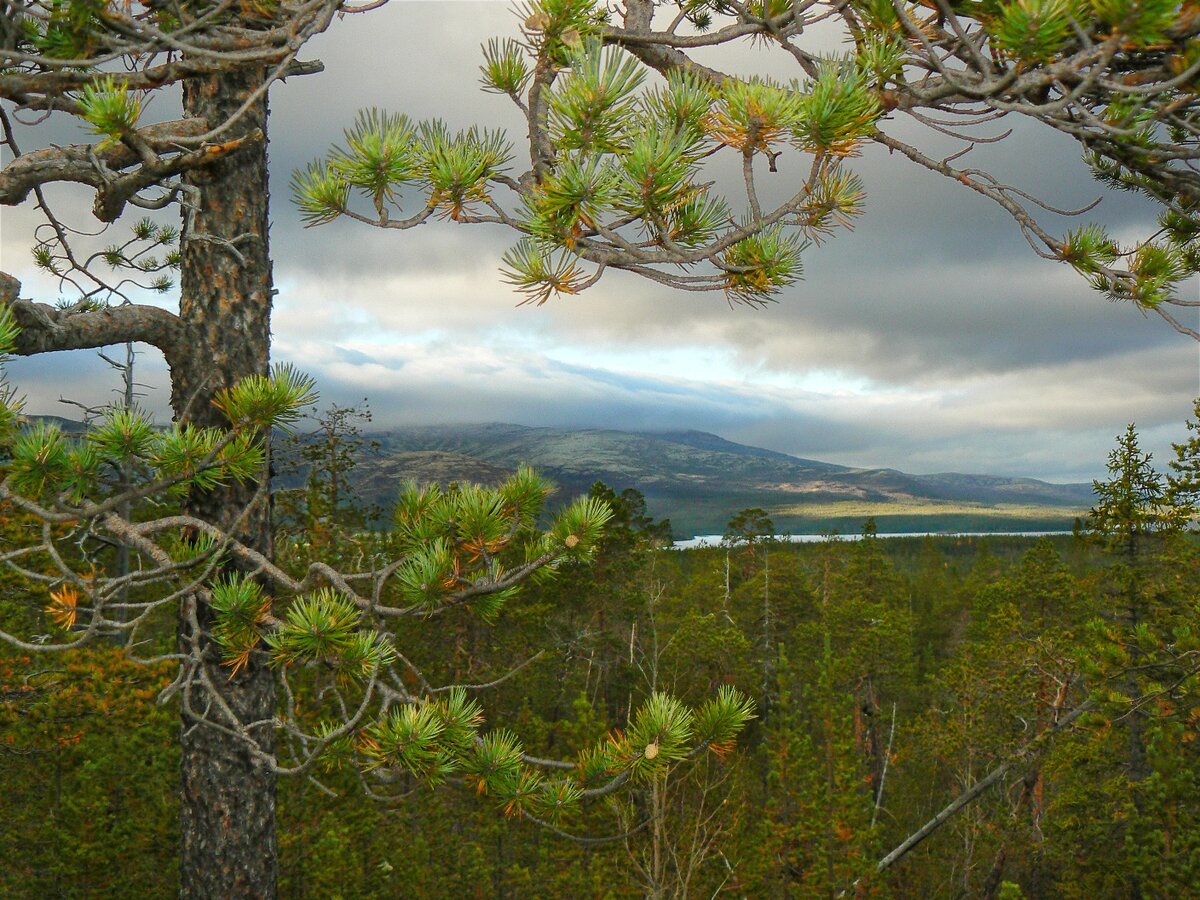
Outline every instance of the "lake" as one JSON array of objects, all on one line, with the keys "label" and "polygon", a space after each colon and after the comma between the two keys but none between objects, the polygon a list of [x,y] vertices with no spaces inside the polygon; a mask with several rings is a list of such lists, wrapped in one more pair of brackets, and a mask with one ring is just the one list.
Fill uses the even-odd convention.
[{"label": "lake", "polygon": [[[1070,535],[1072,531],[1019,531],[1017,532],[924,532],[902,533],[880,533],[875,536],[880,539],[897,538],[950,537],[976,537],[1005,536],[1036,537]],[[815,543],[828,540],[853,541],[864,539],[862,534],[795,534],[774,536],[775,541],[789,543]],[[723,539],[721,535],[698,535],[690,539],[673,542],[672,549],[693,549],[705,547],[715,547],[721,545]]]}]

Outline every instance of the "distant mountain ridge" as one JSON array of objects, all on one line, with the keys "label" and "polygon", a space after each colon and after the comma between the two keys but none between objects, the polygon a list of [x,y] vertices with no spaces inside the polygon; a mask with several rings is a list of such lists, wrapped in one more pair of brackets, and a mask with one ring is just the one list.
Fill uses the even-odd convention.
[{"label": "distant mountain ridge", "polygon": [[[559,485],[554,500],[561,501],[585,492],[599,479],[615,489],[635,488],[645,495],[650,516],[670,519],[676,537],[720,533],[735,512],[750,507],[765,508],[780,532],[858,531],[868,517],[874,517],[881,532],[1065,530],[1093,504],[1091,483],[1055,484],[1030,478],[951,473],[912,475],[893,468],[853,468],[740,444],[707,432],[692,430],[634,431],[594,428],[535,427],[498,423],[470,425],[400,426],[363,435],[379,444],[379,453],[364,453],[352,478],[363,500],[389,508],[401,484],[410,478],[422,483],[499,483],[521,463],[529,464]],[[38,417],[70,431],[83,430],[80,424],[55,416]]]},{"label": "distant mountain ridge", "polygon": [[780,529],[824,528],[857,529],[868,515],[874,515],[883,530],[1059,530],[1092,504],[1091,484],[1055,484],[1028,478],[950,473],[913,475],[889,468],[852,468],[745,445],[702,431],[623,431],[614,429],[538,427],[490,423],[475,425],[404,426],[370,434],[382,446],[379,457],[362,463],[362,484],[381,503],[389,500],[388,484],[403,472],[419,481],[479,480],[485,466],[496,476],[525,462],[556,481],[564,497],[582,492],[598,479],[619,490],[630,486],[645,494],[650,515],[671,518],[676,534],[719,533],[734,512],[753,505],[767,509]]}]

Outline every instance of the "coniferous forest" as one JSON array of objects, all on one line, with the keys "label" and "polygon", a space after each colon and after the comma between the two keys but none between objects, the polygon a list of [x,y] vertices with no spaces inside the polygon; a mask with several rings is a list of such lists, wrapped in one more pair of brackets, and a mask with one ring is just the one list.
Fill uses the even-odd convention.
[{"label": "coniferous forest", "polygon": [[[1200,6],[1186,0],[522,0],[502,29],[484,10],[370,0],[0,0],[0,587],[0,895],[7,897],[631,897],[1174,898],[1200,896],[1200,405],[1164,459],[1166,427],[1194,398],[1200,258]],[[680,551],[637,488],[611,476],[564,500],[536,465],[511,465],[485,485],[388,471],[385,509],[356,496],[361,414],[335,402],[372,391],[391,391],[391,423],[480,422],[505,402],[537,422],[730,423],[729,434],[775,431],[752,496],[867,501],[921,497],[956,515],[968,488],[1005,481],[1017,499],[1071,495],[1017,474],[1103,474],[1072,535],[886,538],[866,511],[860,534],[800,545],[779,540],[765,500],[726,510],[720,546]],[[664,493],[697,480],[668,449],[656,461]],[[81,409],[85,427],[66,431],[43,407],[62,401]],[[1103,461],[1079,450],[1132,418]],[[846,233],[876,209],[886,227],[859,245]],[[834,466],[791,456],[800,447],[838,449]],[[466,81],[496,105],[474,107],[450,87]],[[832,267],[810,262],[829,245],[854,248]],[[732,442],[691,431],[697,452]],[[710,455],[709,488],[732,470]],[[468,61],[461,39],[487,27]]]},{"label": "coniferous forest", "polygon": [[[419,769],[385,779],[350,758],[324,758],[305,775],[280,781],[280,893],[297,897],[674,897],[719,895],[757,897],[1185,897],[1200,884],[1199,611],[1200,545],[1188,528],[1195,516],[1198,439],[1181,443],[1170,469],[1156,471],[1131,428],[1117,439],[1091,513],[1072,536],[878,538],[869,521],[859,539],[782,544],[762,509],[734,515],[722,547],[669,550],[669,525],[649,518],[640,494],[595,484],[590,495],[614,511],[590,563],[567,563],[555,579],[527,587],[488,622],[467,608],[396,634],[423,679],[466,686],[532,757],[568,760],[588,745],[620,746],[646,701],[663,692],[691,706],[737,685],[753,704],[754,718],[736,741],[710,743],[700,758],[650,770],[628,789],[585,803],[579,814],[560,824],[523,811],[481,781],[452,775],[439,785]],[[0,660],[3,895],[15,897],[165,896],[177,892],[176,716],[155,700],[173,678],[170,664],[138,666],[119,647],[103,645],[56,659],[5,650]],[[294,572],[316,559],[352,562],[379,551],[389,532],[364,530],[366,511],[345,483],[363,443],[353,427],[283,451],[308,474],[303,487],[279,494],[278,559]],[[53,628],[64,612],[6,575],[2,626]],[[317,660],[295,676],[294,691],[316,707],[340,685],[332,665]],[[145,632],[141,654],[170,650],[172,631],[163,625]],[[5,529],[29,527],[10,512]]]}]

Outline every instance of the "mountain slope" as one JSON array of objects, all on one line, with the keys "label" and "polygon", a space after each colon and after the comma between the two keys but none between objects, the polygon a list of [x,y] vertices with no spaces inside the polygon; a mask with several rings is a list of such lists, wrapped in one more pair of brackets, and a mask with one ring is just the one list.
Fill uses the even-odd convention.
[{"label": "mountain slope", "polygon": [[503,424],[458,426],[401,427],[372,435],[382,446],[380,457],[362,463],[361,476],[365,494],[385,503],[405,476],[422,481],[495,481],[524,461],[558,482],[561,496],[578,495],[599,479],[619,490],[630,486],[644,493],[651,515],[671,518],[677,534],[718,533],[733,513],[750,505],[766,508],[780,529],[857,529],[867,515],[874,515],[883,530],[1035,530],[1064,528],[1092,502],[1090,484],[1052,484],[1033,479],[949,473],[921,476],[890,469],[855,469],[738,444],[701,431],[628,432],[609,429],[536,428]]},{"label": "mountain slope", "polygon": [[[529,464],[559,485],[554,502],[585,493],[597,479],[616,489],[635,488],[645,495],[650,516],[671,519],[675,535],[719,534],[735,512],[748,507],[764,507],[780,531],[810,533],[829,530],[856,531],[872,516],[883,532],[1064,530],[1093,503],[1091,484],[1054,484],[1029,478],[950,473],[914,475],[890,468],[852,468],[744,445],[701,431],[626,432],[613,429],[546,428],[494,423],[462,426],[408,426],[363,436],[378,442],[380,452],[363,456],[352,478],[362,500],[389,509],[403,481],[499,483],[521,463]],[[54,416],[37,417],[71,431],[82,431],[80,424]],[[302,472],[277,479],[280,486],[294,487],[303,482]]]}]

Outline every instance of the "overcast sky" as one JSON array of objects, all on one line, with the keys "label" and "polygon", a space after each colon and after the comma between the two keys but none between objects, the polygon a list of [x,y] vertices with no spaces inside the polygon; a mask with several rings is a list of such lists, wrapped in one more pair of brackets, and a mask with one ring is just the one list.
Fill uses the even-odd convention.
[{"label": "overcast sky", "polygon": [[[520,148],[521,122],[507,101],[478,90],[479,44],[494,35],[514,35],[517,21],[506,3],[402,2],[337,23],[303,55],[323,59],[327,71],[273,88],[271,133],[274,215],[271,237],[279,293],[274,321],[274,356],[315,374],[325,399],[346,402],[368,397],[378,425],[493,421],[635,429],[697,428],[757,446],[848,465],[893,467],[912,472],[965,471],[1082,481],[1099,476],[1115,434],[1132,420],[1162,460],[1200,392],[1200,355],[1195,344],[1127,305],[1111,305],[1066,267],[1036,258],[1006,214],[965,188],[873,149],[854,163],[868,186],[867,213],[853,233],[842,233],[804,255],[805,277],[765,310],[729,306],[722,295],[680,294],[621,272],[581,295],[523,308],[498,273],[501,255],[514,236],[499,228],[436,223],[407,232],[381,231],[347,221],[305,231],[287,197],[289,173],[336,141],[359,107],[377,105],[418,118],[441,116],[454,128],[476,123],[506,128]],[[1015,125],[1013,139],[975,151],[973,162],[1061,207],[1081,206],[1101,195],[1071,141]],[[35,411],[70,415],[59,394],[96,403],[116,381],[93,355],[84,353],[17,361],[9,369]],[[26,281],[26,297],[54,292],[26,263],[35,219],[31,210],[2,210],[2,267]],[[1153,212],[1125,195],[1107,198],[1091,216],[1130,236],[1145,232]],[[767,51],[746,48],[711,59],[729,70],[797,76]],[[165,366],[148,350],[141,369],[151,408],[166,409]],[[783,193],[801,177],[800,157],[784,158],[768,190]],[[922,146],[951,149],[944,139],[921,135]],[[1050,231],[1061,233],[1077,223],[1049,218]],[[917,139],[911,125],[897,122],[888,129]],[[61,204],[91,200],[64,189]],[[157,118],[174,117],[161,97]]]}]

